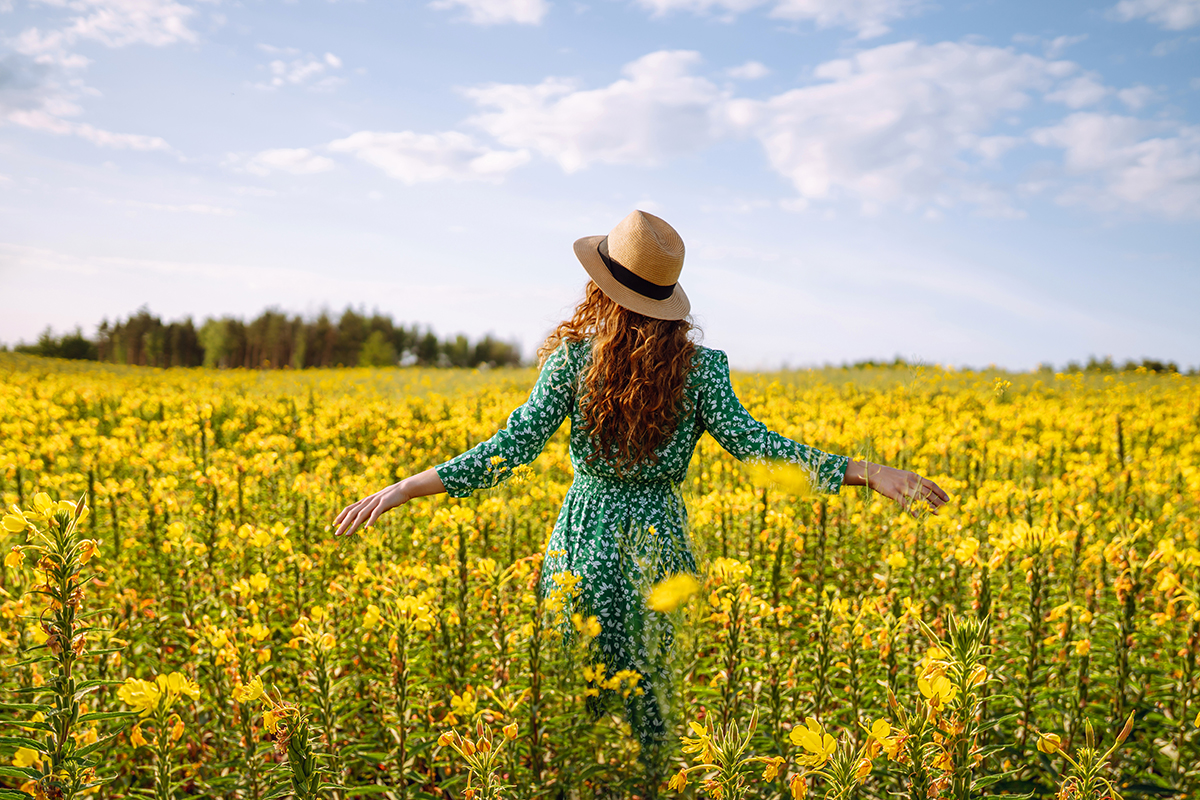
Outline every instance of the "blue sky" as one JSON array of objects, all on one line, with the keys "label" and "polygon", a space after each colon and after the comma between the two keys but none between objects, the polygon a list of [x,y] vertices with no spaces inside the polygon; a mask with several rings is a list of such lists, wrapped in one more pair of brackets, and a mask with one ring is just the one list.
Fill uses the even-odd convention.
[{"label": "blue sky", "polygon": [[1200,0],[1130,0],[936,3],[917,0],[296,0],[0,0],[0,341],[32,340],[45,327],[86,329],[144,306],[165,317],[255,314],[269,306],[305,315],[352,306],[475,336],[490,333],[521,342],[527,354],[579,296],[585,278],[570,249],[576,237],[605,233],[635,206],[662,216],[679,230],[689,248],[682,278],[708,345],[725,349],[736,367],[760,368],[903,356],[927,363],[1025,368],[1095,355],[1200,362]]}]

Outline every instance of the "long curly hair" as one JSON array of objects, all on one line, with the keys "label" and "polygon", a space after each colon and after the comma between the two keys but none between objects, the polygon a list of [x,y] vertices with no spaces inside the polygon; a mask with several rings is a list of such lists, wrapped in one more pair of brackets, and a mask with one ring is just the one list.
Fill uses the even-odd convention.
[{"label": "long curly hair", "polygon": [[591,340],[592,359],[581,386],[581,411],[594,450],[586,459],[588,464],[600,459],[613,462],[619,474],[634,466],[657,461],[656,450],[672,436],[685,403],[685,390],[696,348],[692,335],[699,332],[689,319],[659,320],[623,308],[604,294],[594,282],[588,281],[584,297],[570,318],[560,323],[537,351],[540,364],[563,343]]}]

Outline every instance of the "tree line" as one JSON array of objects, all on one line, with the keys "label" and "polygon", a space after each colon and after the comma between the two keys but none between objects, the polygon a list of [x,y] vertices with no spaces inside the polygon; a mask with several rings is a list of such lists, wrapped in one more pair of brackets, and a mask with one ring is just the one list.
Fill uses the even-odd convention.
[{"label": "tree line", "polygon": [[85,336],[80,328],[56,337],[48,327],[34,344],[18,344],[13,350],[32,355],[156,367],[246,368],[250,369],[355,366],[436,366],[447,367],[518,366],[522,363],[519,345],[486,336],[475,342],[462,334],[440,339],[431,329],[395,323],[389,316],[376,313],[368,316],[347,308],[336,320],[324,312],[312,319],[268,309],[249,322],[233,317],[207,318],[198,328],[190,317],[167,323],[144,307],[128,317],[110,323],[106,318],[98,327],[94,337]]}]

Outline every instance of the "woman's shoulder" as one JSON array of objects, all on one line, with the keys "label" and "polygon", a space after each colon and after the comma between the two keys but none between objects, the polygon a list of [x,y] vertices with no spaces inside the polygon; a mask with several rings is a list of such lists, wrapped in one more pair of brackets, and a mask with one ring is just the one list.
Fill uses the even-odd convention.
[{"label": "woman's shoulder", "polygon": [[706,347],[701,345],[697,345],[695,354],[693,357],[693,363],[697,368],[716,369],[721,369],[728,370],[728,359],[726,353],[722,350]]}]

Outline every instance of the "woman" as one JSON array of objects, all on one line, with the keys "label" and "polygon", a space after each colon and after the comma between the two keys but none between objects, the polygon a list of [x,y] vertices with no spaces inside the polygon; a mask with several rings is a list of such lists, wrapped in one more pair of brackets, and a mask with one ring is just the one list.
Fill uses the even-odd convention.
[{"label": "woman", "polygon": [[569,603],[568,611],[598,618],[597,656],[610,676],[619,670],[636,670],[642,692],[626,699],[626,712],[646,755],[665,739],[669,684],[667,659],[673,642],[669,618],[646,608],[645,598],[652,585],[676,573],[696,573],[680,488],[699,437],[707,430],[726,450],[741,460],[789,462],[805,471],[814,490],[834,494],[844,485],[866,485],[906,507],[922,500],[935,510],[950,499],[937,485],[912,473],[826,453],[776,434],[751,417],[734,396],[725,354],[692,343],[688,298],[677,282],[684,259],[684,244],[672,226],[652,214],[634,210],[607,235],[577,240],[574,252],[592,279],[572,318],[560,324],[538,352],[543,366],[528,401],[510,415],[505,430],[448,462],[404,480],[346,507],[336,518],[337,535],[347,535],[414,498],[444,492],[458,498],[503,480],[517,466],[532,462],[565,418],[571,418],[570,454],[575,474],[548,544],[541,577],[542,596],[558,595]]}]

